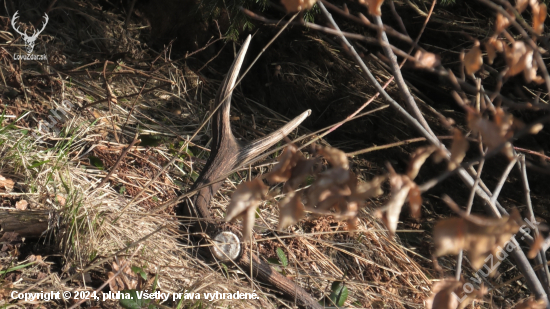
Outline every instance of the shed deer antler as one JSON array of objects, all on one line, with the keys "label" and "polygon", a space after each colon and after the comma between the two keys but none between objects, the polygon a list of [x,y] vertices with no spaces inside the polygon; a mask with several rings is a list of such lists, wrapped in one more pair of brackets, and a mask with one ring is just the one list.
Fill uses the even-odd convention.
[{"label": "shed deer antler", "polygon": [[39,34],[44,30],[49,20],[49,16],[45,13],[45,20],[42,27],[39,31],[35,30],[34,31],[32,36],[28,36],[25,32],[21,32],[17,26],[16,25],[16,21],[19,17],[18,15],[18,11],[16,11],[12,19],[11,24],[14,30],[21,35],[27,46],[26,48],[27,52],[28,53],[32,53],[36,39],[37,39]]},{"label": "shed deer antler", "polygon": [[[231,95],[250,42],[252,37],[250,35],[244,43],[224,80],[216,96],[215,106],[223,102],[213,116],[212,130],[213,136],[211,154],[202,172],[190,190],[204,187],[191,199],[191,208],[183,204],[178,205],[184,213],[194,207],[197,217],[204,219],[199,221],[199,226],[202,232],[208,234],[211,238],[220,242],[217,248],[222,248],[222,253],[217,249],[213,250],[213,256],[228,260],[232,260],[244,270],[248,271],[252,267],[254,276],[260,280],[272,285],[284,294],[286,298],[295,301],[297,305],[307,308],[322,308],[312,296],[292,281],[275,271],[265,262],[248,250],[242,249],[238,241],[240,237],[230,231],[222,231],[221,225],[212,224],[209,206],[211,200],[222,185],[214,182],[228,173],[235,168],[242,166],[275,144],[292,131],[310,115],[311,110],[307,110],[276,131],[260,139],[247,143],[239,142],[233,135],[230,124],[230,111]],[[203,186],[215,183],[207,187]],[[225,245],[220,244],[225,241]]]}]

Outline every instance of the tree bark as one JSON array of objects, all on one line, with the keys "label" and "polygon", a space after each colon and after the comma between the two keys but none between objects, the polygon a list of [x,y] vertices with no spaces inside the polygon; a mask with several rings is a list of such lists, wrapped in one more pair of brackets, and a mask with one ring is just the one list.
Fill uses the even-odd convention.
[{"label": "tree bark", "polygon": [[34,211],[14,211],[0,210],[0,235],[6,232],[14,232],[23,237],[39,237],[42,233],[48,229],[48,224],[50,219],[54,215],[53,211],[44,210]]}]

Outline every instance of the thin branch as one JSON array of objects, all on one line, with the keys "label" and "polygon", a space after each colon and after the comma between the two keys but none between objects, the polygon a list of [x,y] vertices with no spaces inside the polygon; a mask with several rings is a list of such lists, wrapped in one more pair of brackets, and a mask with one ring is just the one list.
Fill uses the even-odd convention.
[{"label": "thin branch", "polygon": [[479,1],[501,14],[507,19],[516,30],[521,34],[523,38],[528,44],[534,52],[534,58],[538,65],[540,71],[544,78],[548,92],[550,92],[550,78],[549,74],[538,47],[525,30],[515,19],[515,16],[513,17],[502,7],[488,0],[477,0]]},{"label": "thin branch", "polygon": [[513,160],[509,162],[499,181],[492,194],[491,201],[496,202],[502,188],[504,184],[507,179],[509,174],[516,163],[518,158],[518,156],[514,156]]},{"label": "thin branch", "polygon": [[[478,186],[481,176],[482,171],[485,163],[485,159],[482,159],[479,165],[477,170],[477,174],[475,179],[474,184],[470,192],[470,193],[467,206],[466,215],[470,215],[475,195],[475,191],[473,188],[479,187]],[[456,274],[455,278],[457,281],[460,280],[461,271],[463,258],[463,249],[461,249],[457,258],[457,261]]]},{"label": "thin branch", "polygon": [[[339,36],[345,46],[349,51],[351,55],[367,78],[390,104],[393,107],[417,130],[433,144],[436,145],[445,151],[447,159],[450,159],[450,154],[443,144],[438,141],[435,137],[425,130],[423,126],[410,115],[396,102],[391,98],[374,77],[368,68],[348,41],[341,33]],[[538,299],[542,299],[548,304],[548,298],[545,291],[528,261],[524,253],[520,248],[514,237],[511,241],[516,245],[515,249],[510,253],[515,259],[518,267],[523,274],[530,289],[535,294]],[[494,203],[491,202],[491,196],[478,186],[474,186],[474,180],[466,170],[461,167],[458,170],[459,178],[470,187],[474,187],[477,195],[478,195],[486,202],[487,210],[497,217],[501,217],[501,213],[506,211],[503,209],[497,209]],[[319,6],[333,28],[340,31],[338,26],[335,22],[331,15],[326,9],[322,2],[318,2]]]},{"label": "thin branch", "polygon": [[[536,222],[533,207],[531,200],[530,193],[530,189],[527,174],[526,164],[524,155],[519,155],[518,166],[521,173],[521,177],[522,181],[525,198],[526,205],[529,212],[529,220],[532,222]],[[544,283],[544,286],[547,294],[550,293],[550,289],[549,285],[550,279],[550,272],[548,266],[546,262],[546,255],[545,251],[540,250],[535,260],[539,265],[543,265],[544,267],[538,271],[539,277]],[[533,233],[534,238],[541,237],[540,232],[535,223],[535,227]]]},{"label": "thin branch", "polygon": [[402,76],[401,71],[398,64],[395,56],[390,48],[388,48],[389,42],[386,34],[383,30],[382,24],[383,26],[382,20],[380,16],[375,16],[374,19],[380,30],[379,35],[380,40],[386,44],[381,44],[385,54],[389,59],[389,61],[392,71],[394,77],[402,98],[405,102],[408,108],[419,122],[421,123],[424,128],[430,135],[435,136],[433,132],[423,116],[414,99],[410,93],[408,88]]}]

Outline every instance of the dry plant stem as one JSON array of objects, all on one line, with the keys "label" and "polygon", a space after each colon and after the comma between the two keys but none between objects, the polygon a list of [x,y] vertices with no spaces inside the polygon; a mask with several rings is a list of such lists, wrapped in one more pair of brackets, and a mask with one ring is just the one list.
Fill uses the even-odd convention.
[{"label": "dry plant stem", "polygon": [[[535,219],[533,207],[530,196],[530,189],[527,174],[526,163],[524,155],[519,155],[518,166],[520,170],[525,197],[525,201],[528,209],[530,218],[528,219],[532,222],[536,222]],[[546,255],[545,251],[539,250],[539,251],[535,260],[538,265],[542,265],[544,267],[538,271],[539,277],[544,284],[545,290],[548,295],[550,292],[550,272],[547,264]],[[533,232],[533,237],[540,237],[540,232],[535,224],[535,228]]]},{"label": "dry plant stem", "polygon": [[547,156],[542,153],[539,153],[531,150],[518,147],[515,147],[514,145],[514,150],[522,152],[531,154],[539,157],[547,161],[550,161],[550,157]]},{"label": "dry plant stem", "polygon": [[131,106],[130,112],[128,113],[127,117],[123,126],[122,125],[121,133],[124,133],[124,131],[131,115],[132,115],[135,108],[135,106],[142,93],[145,88],[146,85],[149,80],[148,78],[144,83],[138,94],[134,100]]},{"label": "dry plant stem", "polygon": [[[380,95],[380,92],[377,92],[374,96],[352,114],[348,116],[345,120],[340,123],[332,128],[321,136],[319,137],[321,138],[332,132],[346,122],[352,119],[352,118]],[[434,0],[431,7],[430,11],[420,31],[414,42],[414,45],[418,43],[421,37],[430,18],[432,13],[435,6],[436,0]],[[386,89],[389,84],[394,80],[395,76],[393,74],[391,77],[382,88]],[[404,58],[399,67],[401,69],[406,62],[408,58]],[[389,4],[392,6],[392,11],[396,11],[392,0]],[[412,45],[409,51],[407,55],[410,55],[414,49]],[[404,33],[408,35],[405,28],[403,27]],[[399,14],[397,16],[402,23]]]},{"label": "dry plant stem", "polygon": [[[427,131],[424,128],[420,123],[401,107],[382,87],[375,78],[357,53],[354,48],[344,36],[341,33],[339,36],[345,47],[350,52],[352,57],[359,66],[362,73],[366,75],[365,77],[374,85],[376,89],[389,104],[410,123],[426,137],[431,143],[439,146],[442,145],[436,138]],[[327,18],[334,29],[340,32],[340,29],[333,19],[330,13],[326,9],[322,2],[318,2],[319,5],[322,11]]]},{"label": "dry plant stem", "polygon": [[507,179],[509,174],[516,163],[518,158],[517,154],[513,159],[514,160],[510,161],[502,175],[499,181],[492,194],[491,200],[492,202],[496,202],[499,195],[504,184]]},{"label": "dry plant stem", "polygon": [[[374,30],[378,31],[380,30],[379,26],[366,22],[360,18],[342,10],[333,4],[325,0],[320,0],[322,3],[339,14],[345,17],[362,25],[370,28]],[[409,36],[401,33],[390,27],[386,25],[383,25],[383,30],[390,35],[399,39],[406,43],[410,44],[415,48],[425,51],[422,47],[418,46]]]},{"label": "dry plant stem", "polygon": [[397,20],[402,32],[406,35],[410,37],[408,33],[401,17],[397,12],[395,6],[394,2],[395,1],[391,0],[387,2],[389,5],[392,12],[393,17]]},{"label": "dry plant stem", "polygon": [[424,118],[409,90],[403,78],[396,58],[390,47],[388,49],[389,42],[385,32],[383,30],[383,25],[382,20],[380,16],[375,16],[374,19],[380,30],[379,35],[381,41],[386,44],[381,44],[385,54],[390,60],[390,64],[392,71],[394,77],[402,98],[405,102],[408,108],[428,133],[435,137],[435,135]]},{"label": "dry plant stem", "polygon": [[[498,92],[489,91],[485,91],[485,96],[489,95],[500,98],[506,105],[519,109],[529,109],[533,108],[546,109],[550,109],[548,106],[539,104],[533,105],[530,108],[523,104],[519,104],[504,96]],[[392,45],[388,45],[397,55],[402,57],[406,60],[416,62],[415,58],[410,56],[410,52],[416,48],[419,50],[424,51],[425,50],[417,45],[419,38],[418,36],[414,42],[409,38],[408,42],[410,41],[412,46],[408,54]],[[316,24],[305,22],[297,22],[290,24],[304,25],[309,28],[325,32],[326,33],[339,35],[340,33],[330,28],[320,26]],[[345,32],[340,32],[345,36],[350,38],[364,41],[375,44],[380,45],[378,40],[353,33]],[[264,17],[258,15],[244,8],[241,10],[250,17],[268,24],[277,24],[280,22],[276,20],[270,20]],[[478,91],[476,86],[469,85],[467,81],[461,80],[455,80],[460,87],[472,94],[477,94]],[[327,2],[323,2],[328,6],[340,14],[353,20],[358,19],[360,24],[366,25],[359,19],[348,13],[346,13],[337,7]],[[446,79],[453,81],[449,74],[449,72],[443,69],[428,69],[426,70]],[[436,2],[434,1],[421,32],[422,33],[427,23],[428,19],[431,15]],[[366,26],[368,26],[379,31],[379,27],[369,24]],[[384,26],[384,30],[388,33],[391,28]],[[382,42],[382,46],[388,46],[386,43]],[[488,97],[485,99],[490,101]]]},{"label": "dry plant stem", "polygon": [[[346,37],[352,39],[364,41],[368,43],[373,44],[385,46],[392,49],[395,53],[402,57],[411,61],[416,61],[416,59],[396,47],[385,42],[381,42],[373,38],[358,34],[354,33],[346,32],[340,32]],[[336,35],[341,33],[331,28],[324,27],[314,23],[303,21],[288,23],[291,25],[296,25],[305,26],[312,29],[324,32],[329,34]],[[271,20],[264,17],[256,14],[246,9],[242,8],[241,10],[247,15],[252,18],[263,22],[267,24],[277,25],[281,22],[277,20]]]},{"label": "dry plant stem", "polygon": [[[410,115],[396,102],[385,91],[374,77],[368,68],[357,53],[354,48],[343,35],[338,35],[347,49],[362,71],[375,87],[390,104],[393,107],[417,130],[427,139],[433,144],[445,150],[447,159],[450,158],[450,154],[443,144],[438,141],[435,137],[425,130],[423,126]],[[526,279],[527,284],[530,289],[535,295],[537,299],[543,299],[548,305],[548,297],[523,251],[522,252],[515,238],[512,238],[512,241],[516,247],[511,253],[516,261],[518,267]],[[474,187],[474,180],[464,168],[460,167],[458,171],[459,176],[466,185],[474,188],[476,194],[480,196],[485,202],[489,212],[494,216],[501,217],[501,215],[494,203],[491,203],[491,196],[478,186]],[[332,27],[339,31],[338,27],[331,15],[326,9],[322,2],[318,2],[322,12],[327,18]],[[546,306],[550,309],[550,305]]]},{"label": "dry plant stem", "polygon": [[[172,85],[172,83],[166,83],[159,86],[154,87],[147,90],[132,94],[118,97],[118,99],[128,98],[140,95],[145,94],[164,87]],[[105,98],[107,99],[102,99],[85,105],[81,108],[84,109],[88,107],[96,105],[100,103],[107,102],[111,99],[109,98]]]},{"label": "dry plant stem", "polygon": [[[475,195],[475,190],[473,189],[478,186],[485,161],[485,159],[482,159],[478,167],[476,178],[474,182],[474,185],[471,190],[470,193],[467,206],[466,213],[468,216],[471,212]],[[460,280],[461,271],[463,258],[463,250],[460,250],[457,260],[456,274],[455,278],[457,281]]]},{"label": "dry plant stem", "polygon": [[130,7],[129,5],[128,11],[125,22],[124,29],[127,29],[130,21],[131,16],[134,10],[134,5],[135,7],[136,0],[131,0]]},{"label": "dry plant stem", "polygon": [[109,180],[112,175],[116,170],[120,164],[122,160],[127,154],[130,149],[137,143],[141,141],[140,140],[136,138],[138,137],[138,132],[136,132],[136,133],[133,140],[128,147],[124,149],[114,165],[109,172],[105,178],[103,178],[96,188],[98,189],[100,188]]},{"label": "dry plant stem", "polygon": [[[112,101],[116,101],[116,97],[115,97],[109,84],[109,82],[106,76],[106,73],[107,65],[109,61],[105,61],[103,71],[103,75],[105,83],[105,87],[107,92],[107,96],[108,102],[109,112],[112,116]],[[118,144],[120,141],[117,132],[114,118],[110,117],[110,119],[113,131],[113,134],[116,141]]]}]

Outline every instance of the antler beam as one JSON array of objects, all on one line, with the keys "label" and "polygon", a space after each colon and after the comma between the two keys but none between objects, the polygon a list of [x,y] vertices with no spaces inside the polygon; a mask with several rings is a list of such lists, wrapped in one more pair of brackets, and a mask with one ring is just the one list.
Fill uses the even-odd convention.
[{"label": "antler beam", "polygon": [[[221,187],[221,183],[215,183],[207,187],[203,187],[224,176],[233,169],[242,166],[281,140],[299,125],[311,114],[311,110],[307,110],[276,131],[264,137],[248,143],[239,142],[233,135],[230,124],[230,113],[231,95],[252,37],[248,36],[227,74],[217,94],[215,102],[216,106],[222,102],[220,107],[213,116],[212,131],[213,136],[211,154],[202,172],[190,190],[202,187],[191,200],[191,205],[179,204],[180,210],[189,215],[189,210],[194,209],[196,216],[200,218],[199,225],[201,231],[206,233],[213,239],[227,239],[236,238],[241,239],[237,236],[226,235],[233,232],[226,230],[222,231],[221,225],[209,223],[212,217],[208,208],[212,198]],[[241,250],[238,243],[232,243],[217,247],[224,252],[221,256],[229,257],[244,270],[252,270],[253,275],[260,280],[270,284],[283,293],[286,298],[305,308],[322,308],[312,296],[292,281],[276,272],[265,262],[248,250]],[[216,250],[214,256],[220,257],[220,251]],[[234,253],[239,251],[246,251],[239,254]]]}]

